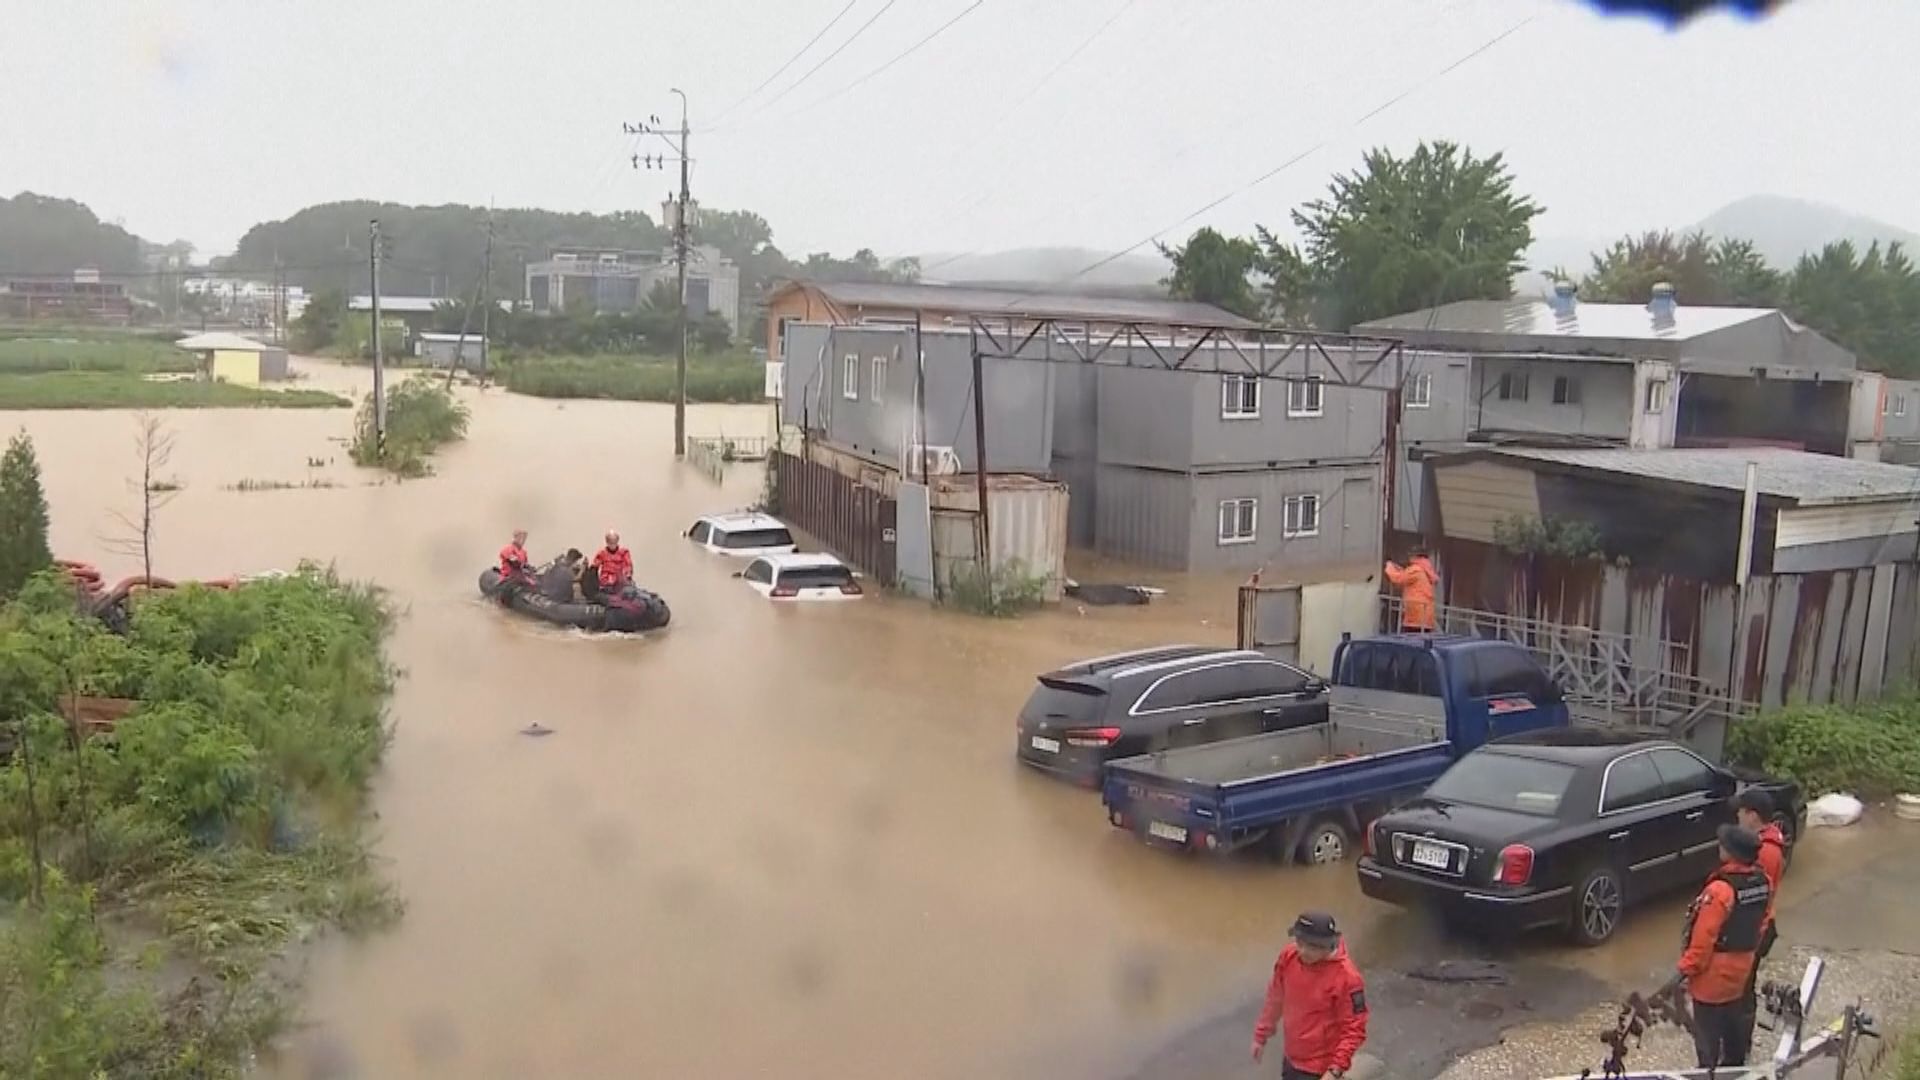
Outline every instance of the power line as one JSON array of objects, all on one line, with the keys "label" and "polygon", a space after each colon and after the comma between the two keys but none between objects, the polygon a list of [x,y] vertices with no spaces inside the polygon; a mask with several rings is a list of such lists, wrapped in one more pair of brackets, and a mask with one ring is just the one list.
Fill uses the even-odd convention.
[{"label": "power line", "polygon": [[[1123,257],[1279,175],[1309,156],[1330,144],[1330,139],[1324,139],[1250,181],[1224,194],[1167,226],[1136,242],[1052,283],[1061,284],[1075,280]],[[1455,60],[1439,71],[1421,79],[1349,124],[1347,131],[1356,128],[1488,51],[1532,21],[1536,16],[1528,15]]]},{"label": "power line", "polygon": [[857,28],[851,36],[844,41],[818,63],[808,70],[797,80],[756,109],[748,118],[751,119],[760,115],[805,83],[855,41],[882,16],[896,4],[899,0],[886,0],[882,7]]},{"label": "power line", "polygon": [[918,41],[883,64],[831,94],[815,102],[802,111],[817,109],[837,99],[841,96],[883,73],[927,44],[982,5],[986,0],[974,0],[974,2]]},{"label": "power line", "polygon": [[712,122],[716,126],[737,109],[762,91],[788,69],[816,44],[857,4],[859,0],[849,0],[830,21],[761,83],[723,110]]}]

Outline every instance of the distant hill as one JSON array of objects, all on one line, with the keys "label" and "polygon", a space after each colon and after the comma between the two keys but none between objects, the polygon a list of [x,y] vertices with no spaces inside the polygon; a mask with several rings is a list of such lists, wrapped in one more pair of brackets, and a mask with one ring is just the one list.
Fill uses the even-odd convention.
[{"label": "distant hill", "polygon": [[1076,247],[1049,247],[962,254],[930,253],[919,256],[924,280],[938,282],[1044,285],[1056,282],[1058,288],[1136,289],[1144,287],[1159,288],[1159,282],[1171,272],[1168,263],[1156,253],[1131,253],[1074,278],[1082,270],[1108,257],[1111,253]]},{"label": "distant hill", "polygon": [[0,272],[64,276],[81,267],[92,267],[109,274],[133,273],[143,269],[142,240],[119,226],[103,222],[86,206],[78,202],[23,192],[12,198],[0,197]]},{"label": "distant hill", "polygon": [[[1801,255],[1814,252],[1834,241],[1849,240],[1862,250],[1870,243],[1900,241],[1920,257],[1920,233],[1832,206],[1790,197],[1760,194],[1739,199],[1690,224],[1676,226],[1653,223],[1648,228],[1669,228],[1676,232],[1704,231],[1715,237],[1748,239],[1771,264],[1782,271],[1791,269]],[[1527,255],[1529,270],[1515,279],[1515,291],[1522,296],[1540,295],[1548,289],[1547,274],[1557,267],[1578,276],[1591,270],[1591,255],[1608,247],[1620,236],[1548,236],[1537,238]]]}]

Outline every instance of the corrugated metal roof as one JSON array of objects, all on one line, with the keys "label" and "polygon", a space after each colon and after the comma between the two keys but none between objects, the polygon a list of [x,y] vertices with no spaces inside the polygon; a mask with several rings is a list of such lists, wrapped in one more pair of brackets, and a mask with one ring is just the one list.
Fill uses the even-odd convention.
[{"label": "corrugated metal roof", "polygon": [[231,333],[225,332],[211,332],[191,336],[180,340],[175,343],[177,347],[193,351],[212,350],[245,351],[264,352],[274,347]]},{"label": "corrugated metal roof", "polygon": [[1622,476],[1740,492],[1745,490],[1747,462],[1757,463],[1756,485],[1759,494],[1809,505],[1872,501],[1915,500],[1920,511],[1920,469],[1778,448],[1707,449],[1537,448],[1512,447],[1489,451],[1491,455],[1616,474]]},{"label": "corrugated metal roof", "polygon": [[925,284],[861,284],[805,282],[839,304],[959,312],[989,316],[1017,316],[1117,321],[1175,323],[1212,328],[1253,329],[1260,324],[1209,304],[1187,301],[1125,298]]},{"label": "corrugated metal roof", "polygon": [[1646,305],[1575,301],[1570,316],[1563,319],[1549,302],[1542,300],[1467,300],[1368,322],[1355,327],[1355,333],[1401,334],[1417,337],[1424,333],[1521,336],[1635,341],[1684,341],[1759,319],[1784,318],[1776,309],[1675,305],[1670,319],[1657,319]]}]

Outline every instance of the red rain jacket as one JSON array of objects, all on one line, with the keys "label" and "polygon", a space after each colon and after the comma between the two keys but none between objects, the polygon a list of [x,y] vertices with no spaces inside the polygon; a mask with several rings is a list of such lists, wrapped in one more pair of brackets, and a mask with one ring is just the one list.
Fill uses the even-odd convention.
[{"label": "red rain jacket", "polygon": [[633,561],[629,550],[623,547],[610,550],[603,546],[593,555],[592,564],[598,574],[599,585],[604,589],[616,588],[632,578]]},{"label": "red rain jacket", "polygon": [[503,580],[513,578],[525,570],[529,561],[528,553],[520,544],[510,542],[501,549],[499,555],[499,571]]},{"label": "red rain jacket", "polygon": [[1327,960],[1315,965],[1301,961],[1296,944],[1289,943],[1279,955],[1254,1034],[1254,1041],[1263,1046],[1282,1024],[1285,1060],[1301,1071],[1318,1075],[1333,1069],[1348,1071],[1367,1034],[1368,1014],[1363,978],[1349,958],[1344,941]]}]

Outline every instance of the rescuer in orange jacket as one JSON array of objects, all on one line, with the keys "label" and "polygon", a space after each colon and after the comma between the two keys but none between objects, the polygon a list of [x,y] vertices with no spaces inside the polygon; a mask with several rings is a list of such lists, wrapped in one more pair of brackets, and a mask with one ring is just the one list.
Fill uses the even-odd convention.
[{"label": "rescuer in orange jacket", "polygon": [[1737,824],[1754,832],[1759,839],[1760,847],[1756,865],[1767,878],[1771,891],[1760,943],[1756,951],[1756,961],[1749,976],[1743,998],[1746,1009],[1744,1045],[1750,1045],[1758,1007],[1756,991],[1758,971],[1778,939],[1775,915],[1781,882],[1785,871],[1787,859],[1785,833],[1774,820],[1775,806],[1770,794],[1757,788],[1748,788],[1740,793],[1735,800]]},{"label": "rescuer in orange jacket", "polygon": [[1253,1035],[1251,1051],[1254,1062],[1261,1061],[1265,1046],[1279,1025],[1283,1033],[1283,1080],[1315,1080],[1322,1077],[1343,1077],[1349,1070],[1367,1035],[1368,1010],[1363,979],[1349,958],[1332,915],[1310,912],[1299,915],[1289,931],[1293,941],[1280,952]]},{"label": "rescuer in orange jacket", "polygon": [[1684,950],[1677,967],[1693,999],[1697,1064],[1704,1069],[1725,1065],[1745,1065],[1752,1039],[1745,1000],[1773,895],[1766,876],[1756,864],[1762,845],[1753,830],[1729,823],[1718,830],[1721,862],[1688,910],[1684,935]]},{"label": "rescuer in orange jacket", "polygon": [[633,561],[629,550],[621,546],[619,534],[609,529],[605,537],[605,546],[593,555],[592,565],[596,572],[601,592],[615,592],[631,580],[633,571]]},{"label": "rescuer in orange jacket", "polygon": [[526,529],[516,529],[512,534],[510,542],[499,551],[499,572],[503,583],[522,576],[526,573],[530,560],[524,545],[528,535]]},{"label": "rescuer in orange jacket", "polygon": [[1424,548],[1416,548],[1407,565],[1403,567],[1391,561],[1386,563],[1384,572],[1389,581],[1401,590],[1401,624],[1403,632],[1433,632],[1436,627],[1436,592],[1439,581],[1439,576]]}]

